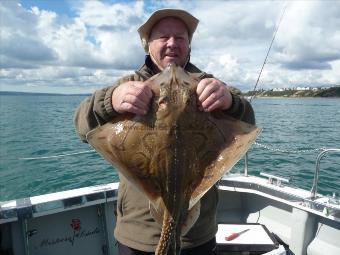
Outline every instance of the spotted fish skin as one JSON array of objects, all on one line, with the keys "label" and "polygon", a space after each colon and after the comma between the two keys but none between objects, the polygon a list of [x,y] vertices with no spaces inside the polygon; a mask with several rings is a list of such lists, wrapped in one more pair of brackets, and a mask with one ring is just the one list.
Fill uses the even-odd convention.
[{"label": "spotted fish skin", "polygon": [[[171,244],[171,241],[175,238],[174,234],[176,230],[176,223],[172,218],[168,212],[165,212],[164,217],[160,239],[155,252],[155,255],[159,255],[168,254],[169,249]],[[175,250],[174,254],[179,254]]]},{"label": "spotted fish skin", "polygon": [[158,106],[156,122],[156,126],[165,126],[167,134],[162,138],[165,138],[159,146],[159,148],[164,148],[163,163],[158,166],[164,174],[159,180],[161,184],[161,195],[164,203],[163,214],[162,230],[160,240],[156,250],[156,255],[164,255],[170,252],[174,254],[179,254],[181,245],[180,241],[181,231],[181,226],[188,209],[191,194],[190,187],[191,176],[193,176],[192,169],[186,159],[192,155],[188,155],[187,147],[183,146],[183,142],[185,142],[185,130],[183,130],[184,125],[183,121],[187,122],[187,112],[191,102],[195,97],[190,89],[190,84],[182,82],[178,76],[177,67],[173,65],[168,68],[164,80],[159,84],[160,90],[157,102]]},{"label": "spotted fish skin", "polygon": [[162,227],[159,242],[156,249],[155,255],[179,254],[181,247],[181,236],[185,234],[183,226],[187,226],[185,232],[195,223],[199,213],[199,200],[222,176],[226,172],[230,170],[247,151],[255,140],[260,131],[257,127],[232,118],[220,111],[210,113],[198,111],[196,90],[199,79],[176,65],[170,65],[165,70],[146,81],[154,94],[149,111],[146,115],[140,116],[129,114],[124,114],[117,117],[112,121],[91,131],[87,135],[87,139],[92,146],[133,184],[150,199],[150,212]]}]

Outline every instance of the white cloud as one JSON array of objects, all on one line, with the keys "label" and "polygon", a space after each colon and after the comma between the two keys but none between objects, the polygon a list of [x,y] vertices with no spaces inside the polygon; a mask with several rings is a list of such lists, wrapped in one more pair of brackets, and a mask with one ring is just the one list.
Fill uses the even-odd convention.
[{"label": "white cloud", "polygon": [[277,58],[283,65],[289,69],[331,69],[332,67],[330,62],[340,58],[339,34],[340,22],[338,15],[340,12],[340,2],[332,2],[332,8],[329,8],[329,2],[304,1],[306,2],[296,2],[288,7],[286,18],[283,23],[277,42],[278,48],[280,49],[277,53]]},{"label": "white cloud", "polygon": [[[139,1],[110,3],[92,0],[71,2],[72,16],[34,7],[28,9],[13,1],[0,1],[1,29],[0,61],[1,60],[0,82],[2,90],[21,90],[26,91],[32,89],[48,92],[89,92],[109,84],[122,75],[132,71],[143,63],[144,55],[136,29],[155,9],[169,7],[184,8],[201,20],[192,45],[192,62],[205,71],[213,74],[227,83],[237,86],[244,90],[250,90],[254,86],[285,2],[261,1]],[[332,84],[340,84],[340,48],[339,44],[340,38],[340,1],[289,1],[285,14],[259,84],[263,88],[294,86],[298,83],[317,86]]]},{"label": "white cloud", "polygon": [[[217,2],[213,3],[204,1],[194,10],[203,21],[196,36],[197,41],[193,53],[198,55],[201,67],[204,61],[209,72],[244,89],[250,89],[254,86],[271,40],[274,30],[277,25],[285,3],[279,4],[265,1],[257,2]],[[339,39],[340,27],[338,15],[340,11],[340,2],[319,1],[297,1],[288,3],[285,14],[272,48],[267,63],[261,76],[260,85],[266,88],[293,86],[297,84],[306,84],[314,86],[333,84],[340,84],[340,75],[333,62],[340,59],[340,48]],[[228,61],[224,63],[220,61],[226,54],[230,56]],[[328,8],[331,3],[333,8]],[[238,65],[234,65],[235,61]]]},{"label": "white cloud", "polygon": [[[39,64],[54,60],[56,57],[54,50],[43,43],[37,37],[38,30],[37,27],[38,19],[32,11],[27,11],[15,2],[11,1],[3,1],[0,6],[1,24],[1,41],[0,54],[3,59],[1,62],[1,66],[7,68],[15,67],[24,68],[35,67]],[[14,12],[17,15],[13,15]]]}]

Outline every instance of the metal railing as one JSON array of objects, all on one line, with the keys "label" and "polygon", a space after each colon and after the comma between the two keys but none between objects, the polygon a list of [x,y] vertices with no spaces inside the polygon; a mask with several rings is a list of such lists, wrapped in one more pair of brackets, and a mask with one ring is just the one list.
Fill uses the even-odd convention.
[{"label": "metal railing", "polygon": [[340,149],[325,149],[317,156],[316,163],[316,167],[314,175],[313,185],[311,191],[311,198],[312,200],[316,198],[317,194],[317,190],[319,177],[320,167],[320,162],[321,160],[327,153],[334,152],[340,153]]},{"label": "metal railing", "polygon": [[[275,148],[255,142],[255,145],[259,146],[261,148],[276,152],[287,153],[303,153],[317,151],[321,151],[318,155],[316,161],[316,167],[314,175],[313,185],[311,191],[311,195],[310,199],[314,200],[317,196],[317,190],[319,178],[320,166],[320,162],[323,157],[328,153],[334,152],[336,153],[340,153],[340,149],[334,148],[321,148],[302,150],[287,150]],[[246,153],[244,159],[244,176],[248,176],[248,153]],[[274,176],[276,177],[276,179],[281,177]]]}]

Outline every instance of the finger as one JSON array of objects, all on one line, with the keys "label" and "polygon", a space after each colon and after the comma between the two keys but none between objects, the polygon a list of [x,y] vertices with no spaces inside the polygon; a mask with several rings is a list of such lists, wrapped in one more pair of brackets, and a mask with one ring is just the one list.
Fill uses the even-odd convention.
[{"label": "finger", "polygon": [[140,91],[146,99],[150,99],[153,95],[151,88],[145,83],[143,82],[133,82],[133,86],[136,88],[140,89]]},{"label": "finger", "polygon": [[196,90],[196,92],[198,96],[199,97],[202,93],[204,89],[211,81],[211,79],[209,78],[204,78],[206,79],[202,79],[198,84]]},{"label": "finger", "polygon": [[140,108],[135,106],[135,105],[132,104],[127,102],[123,102],[120,106],[120,109],[125,112],[128,112],[139,115],[144,115],[148,112],[145,110]]},{"label": "finger", "polygon": [[[132,86],[132,87],[127,94],[127,96],[129,96],[130,101],[128,102],[133,102],[135,100],[141,101],[142,102],[147,105],[148,105],[152,97],[146,90]],[[151,94],[152,96],[152,93]]]},{"label": "finger", "polygon": [[139,83],[134,84],[134,82],[129,82],[122,84],[115,89],[112,94],[112,105],[115,111],[119,113],[129,112],[139,114],[147,112],[149,103],[151,98],[148,96],[148,92],[143,92],[143,84],[137,84]]},{"label": "finger", "polygon": [[[225,110],[230,108],[232,104],[232,96],[230,92],[226,89],[221,88],[217,93],[213,93],[209,98],[202,103],[203,110],[209,112],[214,110],[217,109]],[[216,97],[212,96],[215,94]]]},{"label": "finger", "polygon": [[204,108],[205,113],[206,112],[210,112],[217,109],[221,108],[222,104],[223,106],[223,101],[221,97],[220,99],[216,100],[210,104],[207,108]]},{"label": "finger", "polygon": [[206,111],[210,109],[213,105],[215,106],[217,101],[217,107],[218,105],[219,107],[223,100],[223,95],[221,95],[218,93],[212,93],[209,97],[202,102],[202,106],[204,111]]},{"label": "finger", "polygon": [[131,104],[132,105],[136,107],[141,109],[142,110],[148,110],[149,107],[148,106],[149,104],[138,97],[131,94],[127,94],[124,98],[122,102]]},{"label": "finger", "polygon": [[[199,96],[198,100],[202,103],[213,94],[217,92],[219,88],[215,82],[209,82],[204,88],[202,92]],[[213,95],[213,99],[214,97],[216,100],[217,95]]]}]

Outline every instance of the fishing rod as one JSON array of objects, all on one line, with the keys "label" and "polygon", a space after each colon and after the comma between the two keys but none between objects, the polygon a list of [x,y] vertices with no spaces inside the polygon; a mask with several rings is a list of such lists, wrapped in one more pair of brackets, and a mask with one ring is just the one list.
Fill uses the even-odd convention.
[{"label": "fishing rod", "polygon": [[[277,33],[280,25],[281,23],[287,7],[287,3],[286,3],[283,8],[283,10],[280,17],[279,22],[274,32],[273,37],[271,41],[270,45],[267,51],[266,56],[263,63],[258,76],[257,80],[253,89],[253,91],[252,95],[249,100],[250,104],[256,95],[256,89],[258,84],[263,70],[266,63],[271,49]],[[248,152],[247,152],[244,157],[244,175],[247,176],[248,176]]]},{"label": "fishing rod", "polygon": [[287,7],[287,2],[284,6],[283,10],[280,17],[279,22],[274,32],[273,37],[271,41],[270,45],[267,51],[266,56],[263,63],[261,68],[255,85],[253,89],[253,94],[250,99],[249,101],[251,104],[251,102],[256,95],[256,89],[258,84],[263,70],[266,63],[271,49],[277,33],[283,18]]}]

